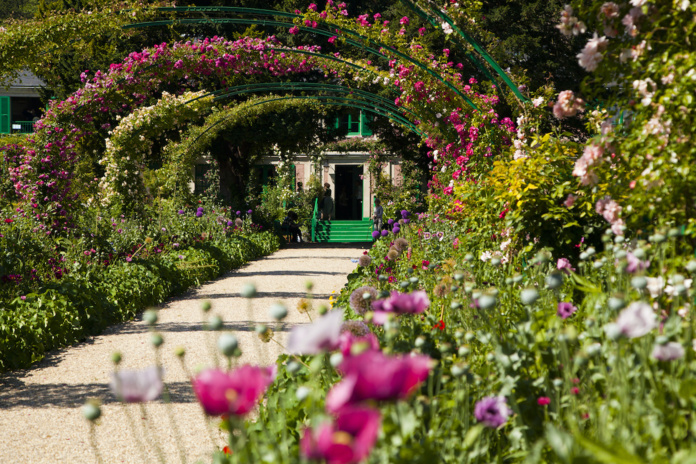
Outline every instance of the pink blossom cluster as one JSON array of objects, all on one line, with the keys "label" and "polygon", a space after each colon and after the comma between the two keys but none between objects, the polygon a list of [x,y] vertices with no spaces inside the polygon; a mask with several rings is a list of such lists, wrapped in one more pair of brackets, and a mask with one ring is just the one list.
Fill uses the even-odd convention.
[{"label": "pink blossom cluster", "polygon": [[579,112],[583,112],[585,103],[582,99],[575,97],[574,91],[566,90],[559,93],[558,101],[554,104],[553,111],[554,116],[559,119],[574,116]]},{"label": "pink blossom cluster", "polygon": [[623,235],[625,223],[621,217],[622,207],[614,200],[606,196],[605,198],[598,200],[595,207],[596,212],[602,216],[605,220],[611,224],[612,231],[617,235]]}]

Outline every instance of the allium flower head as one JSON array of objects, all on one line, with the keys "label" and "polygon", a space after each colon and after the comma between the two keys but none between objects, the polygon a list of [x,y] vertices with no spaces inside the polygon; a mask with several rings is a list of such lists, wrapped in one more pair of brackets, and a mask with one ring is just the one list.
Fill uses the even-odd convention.
[{"label": "allium flower head", "polygon": [[[370,286],[364,286],[358,288],[351,293],[349,300],[350,307],[359,315],[365,314],[370,308],[372,302],[377,300],[379,295],[376,289]],[[367,293],[370,295],[370,299],[365,299],[363,295]]]},{"label": "allium flower head", "polygon": [[112,374],[112,379],[110,383],[110,388],[114,395],[123,401],[130,403],[136,403],[152,401],[159,397],[163,389],[162,374],[162,369],[154,366],[140,371],[135,371],[121,370]]},{"label": "allium flower head", "polygon": [[337,415],[334,423],[325,423],[314,429],[309,428],[305,430],[300,442],[300,450],[304,458],[314,461],[320,461],[329,464],[355,464],[367,458],[377,439],[381,420],[379,412],[372,409],[355,407],[357,408],[348,408]]},{"label": "allium flower head", "polygon": [[657,327],[657,316],[649,305],[644,302],[633,302],[620,313],[616,321],[616,324],[620,332],[628,338],[637,338],[645,335]]},{"label": "allium flower head", "polygon": [[345,358],[338,368],[344,373],[343,380],[332,387],[327,395],[326,402],[326,409],[333,412],[339,411],[347,406],[370,400],[393,400],[406,398],[426,379],[433,365],[433,361],[427,356],[422,355],[408,356],[387,356],[379,351],[370,350],[356,356]]},{"label": "allium flower head", "polygon": [[396,239],[394,243],[394,247],[398,250],[396,251],[402,252],[407,250],[409,245],[408,241],[405,239],[400,237]]},{"label": "allium flower head", "polygon": [[231,372],[227,372],[217,369],[209,369],[202,372],[192,380],[194,391],[206,414],[213,416],[218,416],[224,414],[243,415],[251,411],[267,388],[275,380],[276,370],[275,366],[263,368],[255,366],[245,365]]},{"label": "allium flower head", "polygon": [[338,346],[340,333],[343,320],[343,310],[334,310],[329,312],[311,324],[295,326],[290,333],[287,346],[289,352],[295,354],[317,354],[329,350],[333,350]]},{"label": "allium flower head", "polygon": [[[366,267],[370,265],[372,261],[372,258],[368,255],[361,255],[358,261],[359,266],[364,267]],[[377,231],[373,232],[373,237],[376,232]]]},{"label": "allium flower head", "polygon": [[361,337],[371,333],[369,328],[367,324],[362,321],[356,320],[347,320],[349,321],[344,321],[341,327],[341,334],[348,332],[357,337]]},{"label": "allium flower head", "polygon": [[497,428],[506,423],[508,418],[513,413],[507,405],[507,401],[505,397],[499,396],[488,396],[476,403],[474,410],[475,419],[488,427]]},{"label": "allium flower head", "polygon": [[236,218],[235,221],[235,226],[241,228],[243,225],[243,220],[239,218]]}]

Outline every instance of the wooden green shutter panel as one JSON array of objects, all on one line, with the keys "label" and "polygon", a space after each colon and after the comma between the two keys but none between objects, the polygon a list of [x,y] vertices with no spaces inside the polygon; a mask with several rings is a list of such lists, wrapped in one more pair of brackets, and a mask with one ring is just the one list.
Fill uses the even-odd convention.
[{"label": "wooden green shutter panel", "polygon": [[0,96],[0,133],[10,134],[11,130],[11,113],[10,96]]}]

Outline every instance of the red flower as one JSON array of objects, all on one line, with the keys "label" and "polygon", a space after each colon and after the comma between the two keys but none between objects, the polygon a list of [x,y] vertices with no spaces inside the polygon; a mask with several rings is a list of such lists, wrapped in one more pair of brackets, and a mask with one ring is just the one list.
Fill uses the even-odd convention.
[{"label": "red flower", "polygon": [[441,331],[444,331],[445,329],[445,324],[443,320],[438,320],[440,321],[433,326],[433,330],[438,329]]},{"label": "red flower", "polygon": [[13,222],[13,220],[9,218],[7,218],[3,221],[6,223],[8,223],[8,224]]},{"label": "red flower", "polygon": [[501,219],[504,219],[506,215],[509,210],[510,209],[506,208],[499,214],[499,218]]},{"label": "red flower", "polygon": [[233,452],[232,451],[229,447],[230,446],[225,446],[222,451],[223,451],[223,453],[229,456],[230,454],[231,456]]},{"label": "red flower", "polygon": [[579,388],[577,387],[573,387],[571,388],[571,392],[574,396],[575,395],[579,394]]},{"label": "red flower", "polygon": [[550,398],[548,397],[539,397],[537,401],[538,405],[543,406],[550,404]]}]

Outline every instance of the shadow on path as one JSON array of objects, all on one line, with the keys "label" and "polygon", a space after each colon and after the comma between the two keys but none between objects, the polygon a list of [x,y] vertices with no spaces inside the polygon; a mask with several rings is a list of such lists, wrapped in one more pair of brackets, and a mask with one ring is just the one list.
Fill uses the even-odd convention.
[{"label": "shadow on path", "polygon": [[[84,404],[86,398],[99,398],[103,404],[111,404],[119,402],[105,383],[83,383],[75,385],[61,383],[41,384],[33,384],[27,385],[19,378],[0,379],[0,410],[22,407],[32,408],[43,407],[75,408]],[[194,403],[196,399],[190,383],[185,381],[167,382],[172,403]]]}]

